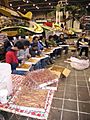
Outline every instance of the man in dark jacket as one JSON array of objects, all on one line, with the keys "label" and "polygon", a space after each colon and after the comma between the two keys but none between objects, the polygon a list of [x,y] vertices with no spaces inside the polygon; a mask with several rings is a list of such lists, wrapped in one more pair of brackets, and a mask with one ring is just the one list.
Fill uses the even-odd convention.
[{"label": "man in dark jacket", "polygon": [[29,51],[31,55],[31,57],[35,57],[36,55],[40,55],[42,50],[43,50],[43,47],[38,40],[38,37],[36,35],[33,39],[33,42],[31,43],[31,47]]},{"label": "man in dark jacket", "polygon": [[68,46],[67,45],[65,37],[64,39],[64,34],[61,34],[58,39],[56,43],[57,43],[58,47],[60,45],[65,45],[67,46],[62,46],[62,50],[65,50],[65,54],[69,53],[68,52]]}]

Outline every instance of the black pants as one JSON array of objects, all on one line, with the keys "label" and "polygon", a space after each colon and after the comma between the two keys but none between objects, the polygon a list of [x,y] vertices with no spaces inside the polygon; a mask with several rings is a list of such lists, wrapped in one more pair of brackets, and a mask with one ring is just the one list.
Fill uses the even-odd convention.
[{"label": "black pants", "polygon": [[61,48],[63,49],[61,50],[65,50],[65,54],[69,53],[68,52],[68,46],[66,46]]},{"label": "black pants", "polygon": [[80,48],[80,52],[79,56],[81,56],[83,52],[85,52],[85,56],[88,57],[88,47],[82,47]]}]

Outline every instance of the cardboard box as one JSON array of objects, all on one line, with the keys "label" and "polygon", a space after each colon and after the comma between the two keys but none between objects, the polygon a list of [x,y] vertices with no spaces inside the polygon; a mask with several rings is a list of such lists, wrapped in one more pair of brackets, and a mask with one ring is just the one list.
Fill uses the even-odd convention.
[{"label": "cardboard box", "polygon": [[55,65],[49,68],[49,69],[53,72],[59,75],[59,76],[64,75],[65,77],[69,77],[67,76],[69,75],[71,71],[69,69],[62,66],[59,66]]}]

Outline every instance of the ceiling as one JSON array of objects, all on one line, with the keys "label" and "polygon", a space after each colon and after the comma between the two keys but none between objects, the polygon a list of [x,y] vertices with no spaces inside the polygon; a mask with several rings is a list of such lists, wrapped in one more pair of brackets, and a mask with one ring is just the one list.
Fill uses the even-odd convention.
[{"label": "ceiling", "polygon": [[63,1],[61,2],[66,3],[66,1],[69,3],[67,4],[76,4],[74,5],[80,4],[86,7],[86,6],[90,7],[90,0],[5,0],[0,0],[2,5],[2,2],[4,4],[5,2],[5,5],[8,4],[8,6],[16,10],[18,10],[24,13],[28,11],[35,12],[49,12],[53,10],[54,10],[55,7],[58,3],[58,1]]}]

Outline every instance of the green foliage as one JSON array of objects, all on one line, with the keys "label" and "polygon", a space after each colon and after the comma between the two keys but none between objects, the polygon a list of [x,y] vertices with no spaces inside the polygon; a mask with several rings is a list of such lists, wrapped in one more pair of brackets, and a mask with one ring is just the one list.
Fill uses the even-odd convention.
[{"label": "green foliage", "polygon": [[77,19],[81,18],[81,17],[87,13],[86,8],[83,7],[79,5],[75,6],[77,5],[67,5],[63,6],[57,5],[56,8],[56,10],[63,11],[61,12],[68,11],[70,12],[70,16],[75,17]]},{"label": "green foliage", "polygon": [[55,15],[55,11],[51,11],[53,12],[49,12],[47,15],[47,16],[52,17],[56,16]]},{"label": "green foliage", "polygon": [[20,28],[18,31],[18,33],[20,36],[24,36],[25,34],[25,33],[24,29]]}]

